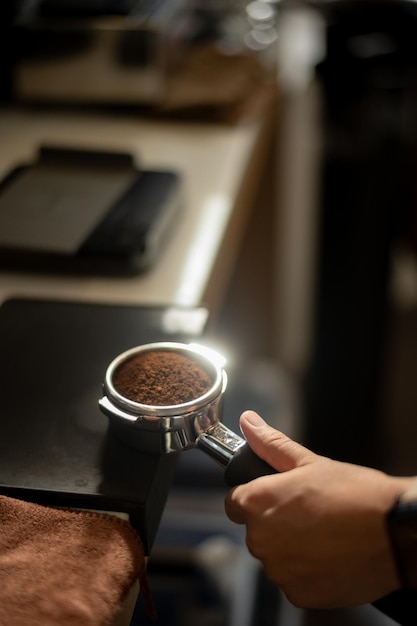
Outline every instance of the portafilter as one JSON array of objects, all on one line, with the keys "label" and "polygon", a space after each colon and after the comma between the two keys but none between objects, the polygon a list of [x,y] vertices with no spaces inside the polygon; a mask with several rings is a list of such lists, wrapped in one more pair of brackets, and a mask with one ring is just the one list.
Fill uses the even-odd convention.
[{"label": "portafilter", "polygon": [[[232,431],[222,423],[223,396],[227,386],[227,375],[224,369],[224,359],[214,351],[202,345],[171,342],[158,342],[140,345],[118,355],[107,368],[103,385],[103,395],[99,402],[100,409],[108,417],[110,428],[124,443],[140,451],[157,454],[174,453],[193,448],[201,449],[223,467],[225,482],[231,486],[245,483],[259,476],[276,473],[274,469],[253,452],[244,438]],[[187,359],[187,364],[205,373],[208,378],[208,383],[202,393],[178,403],[162,404],[158,401],[152,400],[152,404],[142,402],[140,384],[134,397],[121,389],[118,380],[125,367],[131,368],[137,361],[139,370],[141,359],[151,356],[156,364],[167,354],[170,358]],[[166,387],[173,373],[169,370],[164,382]]]}]

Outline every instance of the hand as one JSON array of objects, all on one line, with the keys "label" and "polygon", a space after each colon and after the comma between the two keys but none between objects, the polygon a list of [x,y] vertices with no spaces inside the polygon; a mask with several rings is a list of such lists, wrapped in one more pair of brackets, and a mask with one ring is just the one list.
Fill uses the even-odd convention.
[{"label": "hand", "polygon": [[334,608],[371,602],[399,588],[399,580],[385,525],[386,513],[415,479],[391,477],[377,470],[337,461],[317,455],[266,424],[255,412],[249,411],[242,414],[240,422],[242,431],[253,451],[281,473],[262,477],[230,490],[225,501],[225,509],[228,516],[234,522],[246,525],[246,539],[249,552],[262,562],[267,576],[279,586],[294,605],[306,608]]}]

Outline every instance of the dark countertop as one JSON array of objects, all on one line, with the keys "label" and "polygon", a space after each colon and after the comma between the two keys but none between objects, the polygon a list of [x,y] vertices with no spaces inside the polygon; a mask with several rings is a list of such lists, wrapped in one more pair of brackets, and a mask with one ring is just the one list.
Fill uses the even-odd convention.
[{"label": "dark countertop", "polygon": [[112,511],[127,513],[132,523],[140,532],[147,555],[151,549],[171,484],[177,456],[173,455],[157,455],[140,453],[121,442],[108,430],[108,421],[98,408],[105,371],[111,360],[122,351],[140,344],[155,341],[178,341],[195,340],[203,330],[206,317],[203,309],[182,309],[174,306],[177,323],[169,329],[166,323],[167,310],[172,319],[173,308],[126,306],[16,299],[5,302],[0,309],[0,493],[42,504]]}]

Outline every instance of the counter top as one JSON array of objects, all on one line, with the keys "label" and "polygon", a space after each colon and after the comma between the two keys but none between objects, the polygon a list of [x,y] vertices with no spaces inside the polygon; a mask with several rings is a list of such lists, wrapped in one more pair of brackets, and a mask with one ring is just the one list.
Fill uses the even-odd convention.
[{"label": "counter top", "polygon": [[154,266],[145,273],[133,277],[53,276],[12,271],[0,271],[0,302],[13,296],[41,297],[130,304],[171,304],[183,306],[194,306],[204,303],[215,308],[225,288],[247,212],[250,199],[271,138],[268,128],[269,112],[251,121],[232,126],[215,123],[181,122],[140,118],[131,113],[118,114],[17,108],[0,110],[0,175],[4,176],[16,165],[33,160],[40,143],[68,147],[128,151],[133,155],[138,165],[150,169],[176,169],[183,177],[184,210],[165,248]]}]

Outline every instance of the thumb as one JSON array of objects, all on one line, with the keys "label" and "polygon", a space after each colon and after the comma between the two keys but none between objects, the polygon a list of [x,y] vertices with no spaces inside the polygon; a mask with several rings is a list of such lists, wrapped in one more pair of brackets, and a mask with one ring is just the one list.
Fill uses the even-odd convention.
[{"label": "thumb", "polygon": [[254,411],[245,411],[240,418],[240,427],[251,449],[260,457],[281,473],[312,462],[317,459],[317,455],[300,444],[294,441],[283,433],[271,427]]}]

